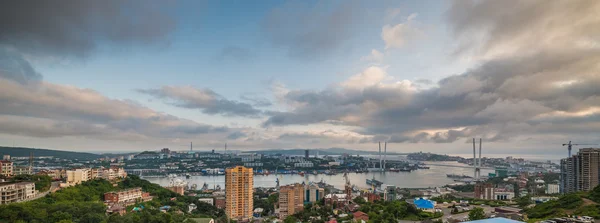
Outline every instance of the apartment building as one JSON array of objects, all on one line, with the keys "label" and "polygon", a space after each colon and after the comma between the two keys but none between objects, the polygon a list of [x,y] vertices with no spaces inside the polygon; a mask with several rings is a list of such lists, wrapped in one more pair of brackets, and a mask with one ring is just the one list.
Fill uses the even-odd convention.
[{"label": "apartment building", "polygon": [[138,201],[147,201],[152,199],[152,197],[148,194],[150,193],[144,193],[140,187],[135,187],[137,188],[132,188],[118,191],[108,192],[104,194],[104,197],[105,203],[116,204],[130,204],[134,203]]},{"label": "apartment building", "polygon": [[33,171],[31,166],[14,166],[13,169],[13,174],[16,175],[29,175],[33,174]]},{"label": "apartment building", "polygon": [[0,160],[0,175],[5,176],[12,176],[14,175],[13,168],[13,162],[9,160]]},{"label": "apartment building", "polygon": [[565,158],[561,160],[561,184],[559,187],[562,193],[566,193],[578,191],[589,191],[600,184],[600,180],[599,176],[600,172],[600,148],[584,148],[579,150],[579,152],[571,157]]},{"label": "apartment building", "polygon": [[83,169],[67,170],[66,172],[67,178],[66,183],[69,185],[76,185],[86,181],[90,180],[91,174],[91,170],[86,168],[87,169]]},{"label": "apartment building", "polygon": [[291,185],[281,186],[279,190],[279,198],[278,202],[279,210],[279,219],[285,219],[287,216],[292,215],[303,210],[304,208],[303,204],[305,193],[304,186],[301,184],[293,184]]},{"label": "apartment building", "polygon": [[36,194],[35,185],[33,182],[20,182],[16,183],[0,183],[0,204],[7,204],[35,197]]},{"label": "apartment building", "polygon": [[226,169],[225,179],[226,199],[226,213],[229,218],[245,221],[251,218],[253,213],[253,169],[240,166]]},{"label": "apartment building", "polygon": [[305,202],[313,203],[323,199],[323,198],[325,194],[324,189],[319,187],[316,185],[312,183],[311,183],[306,186],[305,197]]}]

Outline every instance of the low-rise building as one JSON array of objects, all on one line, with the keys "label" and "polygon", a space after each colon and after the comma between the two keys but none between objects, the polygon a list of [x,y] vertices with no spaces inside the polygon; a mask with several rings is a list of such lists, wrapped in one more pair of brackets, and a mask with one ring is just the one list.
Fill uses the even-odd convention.
[{"label": "low-rise building", "polygon": [[137,188],[133,188],[117,191],[109,192],[104,194],[104,199],[106,203],[115,204],[131,204],[140,201],[147,201],[152,199],[152,197],[148,194],[150,193],[144,193],[141,188],[142,187],[135,187]]},{"label": "low-rise building", "polygon": [[294,167],[299,168],[310,168],[314,167],[314,164],[312,162],[308,161],[304,161],[300,162],[294,163]]},{"label": "low-rise building", "polygon": [[182,186],[168,186],[170,187],[165,187],[165,188],[174,192],[181,195],[184,195],[185,188]]},{"label": "low-rise building", "polygon": [[29,175],[33,174],[33,171],[31,166],[17,166],[13,167],[13,174],[16,175]]},{"label": "low-rise building", "polygon": [[218,196],[220,197],[215,197],[214,199],[214,203],[215,207],[222,209],[225,209],[226,207],[226,198],[223,196]]},{"label": "low-rise building", "polygon": [[560,193],[560,188],[559,184],[547,184],[546,187],[545,193],[548,194],[556,194]]},{"label": "low-rise building", "polygon": [[67,170],[66,173],[66,179],[67,177],[66,184],[69,185],[76,185],[86,181],[90,180],[91,174],[91,169],[84,168],[84,169]]},{"label": "low-rise building", "polygon": [[214,205],[214,199],[212,198],[199,198],[198,201],[206,203],[212,205]]},{"label": "low-rise building", "polygon": [[255,162],[251,163],[244,163],[244,166],[247,167],[262,167],[263,165],[263,163],[259,162]]},{"label": "low-rise building", "polygon": [[0,160],[0,175],[5,176],[13,176],[13,162],[9,160]]},{"label": "low-rise building", "polygon": [[37,193],[35,189],[35,184],[32,182],[19,182],[17,183],[0,183],[0,204],[6,204],[20,201],[28,199],[35,197]]}]

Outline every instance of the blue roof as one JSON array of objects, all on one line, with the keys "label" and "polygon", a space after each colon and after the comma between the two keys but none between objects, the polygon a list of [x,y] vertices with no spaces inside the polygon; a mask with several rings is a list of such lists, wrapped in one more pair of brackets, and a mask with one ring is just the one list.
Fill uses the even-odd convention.
[{"label": "blue roof", "polygon": [[433,209],[434,208],[434,204],[433,201],[425,199],[414,199],[414,203],[417,208],[429,209]]},{"label": "blue roof", "polygon": [[492,218],[479,220],[473,221],[468,221],[466,222],[473,223],[522,223],[524,222],[509,219],[500,217],[495,217],[497,218]]}]

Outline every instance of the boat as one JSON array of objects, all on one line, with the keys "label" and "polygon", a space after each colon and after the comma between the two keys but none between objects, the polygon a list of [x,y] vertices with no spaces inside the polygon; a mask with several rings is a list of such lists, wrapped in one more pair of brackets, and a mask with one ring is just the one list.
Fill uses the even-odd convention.
[{"label": "boat", "polygon": [[473,177],[465,175],[451,174],[447,174],[447,177],[449,178],[456,179],[460,179],[471,178]]},{"label": "boat", "polygon": [[186,173],[185,177],[186,175],[186,179],[190,179],[191,177],[192,176],[188,173]]},{"label": "boat", "polygon": [[405,172],[411,172],[411,169],[405,167],[401,169],[398,171]]},{"label": "boat", "polygon": [[391,172],[400,172],[400,170],[399,169],[391,168],[388,170]]},{"label": "boat", "polygon": [[367,168],[368,172],[383,172],[383,169],[381,168]]},{"label": "boat", "polygon": [[366,182],[368,185],[376,186],[380,186],[384,183],[382,182],[377,180],[373,178],[374,179],[367,179]]},{"label": "boat", "polygon": [[298,173],[300,176],[304,176],[306,174],[304,172],[300,172]]}]

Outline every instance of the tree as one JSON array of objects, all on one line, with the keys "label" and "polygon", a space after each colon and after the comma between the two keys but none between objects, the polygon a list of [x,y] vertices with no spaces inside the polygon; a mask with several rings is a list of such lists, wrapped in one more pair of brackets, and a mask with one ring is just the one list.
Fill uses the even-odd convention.
[{"label": "tree", "polygon": [[284,223],[295,223],[299,221],[295,218],[296,217],[289,215],[291,216],[286,217],[284,221]]},{"label": "tree", "polygon": [[468,217],[469,215],[469,220],[473,221],[474,220],[479,220],[484,219],[486,218],[484,210],[481,208],[474,208],[474,209],[470,211]]},{"label": "tree", "polygon": [[357,197],[353,199],[354,203],[361,205],[365,204],[366,202],[364,198],[360,196]]}]

